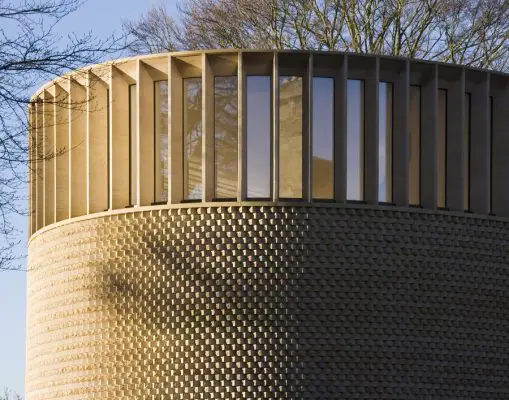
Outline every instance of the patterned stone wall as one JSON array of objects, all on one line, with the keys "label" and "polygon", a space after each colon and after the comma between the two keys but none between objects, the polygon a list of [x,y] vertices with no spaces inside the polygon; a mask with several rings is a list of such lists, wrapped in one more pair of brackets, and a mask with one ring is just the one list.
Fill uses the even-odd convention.
[{"label": "patterned stone wall", "polygon": [[509,222],[465,214],[357,206],[260,205],[215,207],[186,206],[134,211],[66,222],[43,230],[32,238],[29,249],[28,326],[26,393],[28,400],[61,399],[509,399]]}]

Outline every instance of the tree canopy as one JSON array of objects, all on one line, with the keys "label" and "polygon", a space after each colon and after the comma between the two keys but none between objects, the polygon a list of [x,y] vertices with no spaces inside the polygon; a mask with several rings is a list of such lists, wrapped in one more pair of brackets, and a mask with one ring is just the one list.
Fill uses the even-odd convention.
[{"label": "tree canopy", "polygon": [[[72,33],[63,38],[58,32],[58,26],[61,20],[79,8],[83,0],[0,0],[0,270],[12,268],[17,255],[12,252],[15,229],[11,216],[18,213],[26,213],[24,189],[26,181],[25,168],[28,164],[28,129],[27,110],[32,92],[42,83],[73,69],[99,61],[106,55],[124,48],[120,38],[110,37],[100,39],[95,37],[92,32],[79,36]],[[41,152],[42,156],[37,159],[31,160],[33,165],[54,154]]]},{"label": "tree canopy", "polygon": [[509,1],[505,0],[256,0],[184,0],[178,3],[178,14],[174,17],[170,16],[163,5],[154,7],[138,20],[125,22],[124,27],[133,40],[130,50],[136,54],[191,49],[222,48],[298,49],[333,50],[401,56],[455,63],[506,71],[509,53]]}]

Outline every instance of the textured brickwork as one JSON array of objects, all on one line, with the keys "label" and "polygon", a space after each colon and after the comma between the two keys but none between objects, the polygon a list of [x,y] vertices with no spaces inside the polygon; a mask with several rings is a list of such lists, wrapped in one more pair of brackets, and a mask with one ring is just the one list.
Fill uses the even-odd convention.
[{"label": "textured brickwork", "polygon": [[211,208],[189,207],[125,213],[66,223],[36,235],[29,245],[27,374],[27,399],[489,399],[509,399],[509,222],[472,216],[409,210],[330,206],[258,206]]}]

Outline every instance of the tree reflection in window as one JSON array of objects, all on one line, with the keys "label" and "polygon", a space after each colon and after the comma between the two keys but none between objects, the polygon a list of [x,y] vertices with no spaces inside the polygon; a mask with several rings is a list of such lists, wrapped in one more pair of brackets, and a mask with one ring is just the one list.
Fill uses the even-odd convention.
[{"label": "tree reflection in window", "polygon": [[155,97],[155,111],[156,109],[155,121],[155,202],[164,202],[168,200],[168,81],[159,81],[154,83]]},{"label": "tree reflection in window", "polygon": [[237,157],[238,147],[238,107],[237,76],[225,76],[223,77],[215,77],[214,84],[214,128],[215,150],[214,154],[215,164],[215,198],[236,198],[237,194],[237,181],[238,161]]},{"label": "tree reflection in window", "polygon": [[348,98],[347,103],[347,135],[346,139],[347,145],[347,200],[363,200],[364,170],[364,112],[364,81],[360,80],[348,80],[347,93]]},{"label": "tree reflection in window", "polygon": [[437,145],[438,149],[437,154],[437,202],[438,200],[437,206],[442,208],[446,207],[446,164],[447,156],[446,158],[447,126],[447,90],[443,89],[439,89],[439,122],[438,141]]},{"label": "tree reflection in window", "polygon": [[393,134],[392,129],[392,83],[384,82],[380,82],[379,87],[379,133],[378,154],[379,158],[378,175],[378,202],[392,202],[392,138]]},{"label": "tree reflection in window", "polygon": [[471,126],[470,128],[471,93],[465,93],[464,102],[465,100],[465,116],[463,138],[463,169],[464,191],[463,198],[464,196],[464,209],[469,211],[470,207],[470,155],[471,151],[470,142],[470,132]]},{"label": "tree reflection in window", "polygon": [[184,81],[184,120],[183,118],[184,129],[184,199],[202,199],[202,85],[201,78],[186,78]]},{"label": "tree reflection in window", "polygon": [[302,77],[295,77],[281,76],[279,84],[279,175],[279,196],[282,198],[302,198]]}]

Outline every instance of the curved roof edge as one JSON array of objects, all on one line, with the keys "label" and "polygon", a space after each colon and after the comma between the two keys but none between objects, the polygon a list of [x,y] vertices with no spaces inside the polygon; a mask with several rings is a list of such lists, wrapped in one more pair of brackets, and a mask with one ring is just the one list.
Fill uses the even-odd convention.
[{"label": "curved roof edge", "polygon": [[344,55],[358,57],[375,58],[377,57],[381,59],[412,62],[418,64],[434,64],[445,67],[462,68],[469,71],[475,71],[493,74],[500,76],[509,76],[509,73],[499,71],[468,66],[468,65],[449,63],[438,61],[428,60],[398,56],[378,54],[337,51],[303,50],[296,50],[286,49],[280,50],[258,49],[234,49],[225,48],[221,49],[191,50],[139,55],[109,60],[100,63],[87,65],[83,67],[70,71],[47,82],[38,88],[29,100],[33,101],[40,96],[43,91],[50,88],[54,85],[71,78],[75,74],[92,72],[107,67],[120,65],[127,62],[139,60],[149,60],[171,56],[185,57],[206,54],[265,53],[313,54],[334,55]]}]

